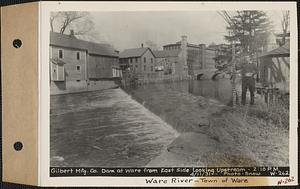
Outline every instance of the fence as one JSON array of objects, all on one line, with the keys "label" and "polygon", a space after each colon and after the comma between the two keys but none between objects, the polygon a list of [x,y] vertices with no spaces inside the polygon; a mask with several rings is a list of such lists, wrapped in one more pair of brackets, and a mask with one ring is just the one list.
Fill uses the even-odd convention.
[{"label": "fence", "polygon": [[122,86],[126,87],[130,86],[131,87],[135,87],[140,85],[144,85],[154,83],[171,82],[175,82],[184,80],[191,79],[191,78],[187,76],[173,75],[165,75],[160,72],[151,73],[139,74],[135,74],[127,72],[128,73],[123,73],[123,75]]}]

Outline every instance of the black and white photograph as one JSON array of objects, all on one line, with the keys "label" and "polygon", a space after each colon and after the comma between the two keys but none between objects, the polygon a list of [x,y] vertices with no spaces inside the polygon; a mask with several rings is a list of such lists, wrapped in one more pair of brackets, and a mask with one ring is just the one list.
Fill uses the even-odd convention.
[{"label": "black and white photograph", "polygon": [[289,167],[290,111],[290,64],[298,64],[290,60],[290,10],[283,10],[240,9],[238,10],[172,11],[163,10],[159,11],[55,11],[50,12],[49,51],[50,118],[50,167],[244,167]]}]

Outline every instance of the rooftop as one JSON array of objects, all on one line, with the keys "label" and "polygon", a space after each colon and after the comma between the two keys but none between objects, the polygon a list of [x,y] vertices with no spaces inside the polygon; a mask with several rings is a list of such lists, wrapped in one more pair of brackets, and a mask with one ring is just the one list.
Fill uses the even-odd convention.
[{"label": "rooftop", "polygon": [[[174,43],[165,45],[162,47],[175,46],[180,46],[181,45],[181,41]],[[187,46],[190,47],[201,48],[201,45],[205,45],[203,44],[199,44],[199,45],[188,43],[187,42]]]},{"label": "rooftop", "polygon": [[119,57],[122,58],[138,57],[141,57],[148,49],[152,52],[150,49],[151,48],[134,48],[132,49],[126,49],[119,54]]},{"label": "rooftop", "polygon": [[83,50],[87,50],[89,54],[100,55],[107,56],[118,57],[118,55],[112,47],[111,45],[107,44],[90,42],[78,39],[74,36],[62,34],[54,32],[50,32],[50,45],[58,46],[63,47],[77,49]]},{"label": "rooftop", "polygon": [[173,57],[177,57],[180,52],[180,50],[161,50],[159,51],[153,51],[154,54],[156,58],[160,58]]},{"label": "rooftop", "polygon": [[261,56],[259,57],[276,57],[289,56],[290,54],[290,44],[288,41],[286,44],[282,46],[272,50],[268,52],[267,52]]}]

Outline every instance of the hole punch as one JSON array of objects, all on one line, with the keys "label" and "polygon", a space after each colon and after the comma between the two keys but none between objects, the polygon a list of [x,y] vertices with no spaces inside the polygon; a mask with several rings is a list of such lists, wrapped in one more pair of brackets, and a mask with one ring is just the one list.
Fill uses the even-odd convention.
[{"label": "hole punch", "polygon": [[22,45],[22,41],[20,39],[17,39],[13,40],[13,46],[16,48],[20,48]]},{"label": "hole punch", "polygon": [[18,151],[22,150],[23,146],[22,142],[18,142],[20,141],[14,143],[14,148],[17,152]]}]

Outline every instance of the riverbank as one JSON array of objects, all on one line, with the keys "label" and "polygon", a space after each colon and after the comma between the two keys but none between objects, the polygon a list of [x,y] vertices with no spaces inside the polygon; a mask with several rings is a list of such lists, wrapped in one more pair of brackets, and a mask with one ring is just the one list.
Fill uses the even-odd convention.
[{"label": "riverbank", "polygon": [[251,107],[247,106],[238,106],[235,110],[218,101],[200,96],[196,96],[191,94],[184,89],[173,85],[149,85],[146,87],[141,87],[128,92],[135,99],[176,129],[181,134],[167,148],[163,153],[149,162],[147,166],[288,166],[288,144],[289,138],[288,129],[280,127],[263,118],[259,118],[252,115],[248,112],[254,112],[262,108],[258,106]]}]

